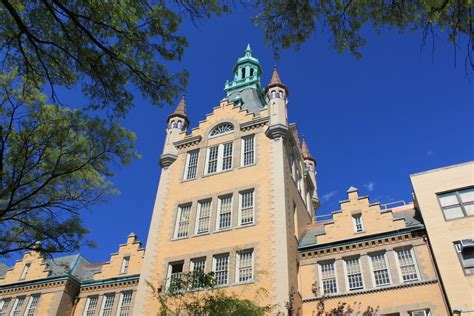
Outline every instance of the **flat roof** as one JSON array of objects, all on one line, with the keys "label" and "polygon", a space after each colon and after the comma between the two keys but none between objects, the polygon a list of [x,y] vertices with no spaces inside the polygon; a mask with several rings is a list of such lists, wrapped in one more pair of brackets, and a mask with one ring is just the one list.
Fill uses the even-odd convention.
[{"label": "flat roof", "polygon": [[467,161],[469,162],[465,162],[457,164],[447,166],[429,170],[416,173],[412,174],[410,174],[410,178],[411,177],[422,175],[428,173],[435,172],[448,169],[459,167],[465,165],[474,164],[474,161]]}]

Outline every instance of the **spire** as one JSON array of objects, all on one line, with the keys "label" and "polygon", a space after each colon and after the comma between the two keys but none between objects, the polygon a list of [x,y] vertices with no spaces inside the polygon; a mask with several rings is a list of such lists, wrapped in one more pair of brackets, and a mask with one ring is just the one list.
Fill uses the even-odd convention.
[{"label": "spire", "polygon": [[270,82],[266,88],[264,93],[268,92],[269,89],[276,86],[280,87],[284,89],[287,95],[288,95],[288,90],[285,84],[283,84],[278,73],[276,65],[274,67],[272,76]]},{"label": "spire", "polygon": [[179,117],[183,118],[186,122],[187,125],[189,125],[189,121],[186,115],[186,110],[185,95],[183,95],[178,105],[175,110],[172,114],[168,116],[168,122],[171,118],[175,117]]},{"label": "spire", "polygon": [[252,52],[249,42],[248,44],[245,51],[244,50],[244,55],[248,57],[251,57],[252,56]]},{"label": "spire", "polygon": [[309,160],[313,160],[314,162],[314,158],[311,155],[309,149],[305,140],[304,135],[302,138],[301,150],[302,149],[303,158]]}]

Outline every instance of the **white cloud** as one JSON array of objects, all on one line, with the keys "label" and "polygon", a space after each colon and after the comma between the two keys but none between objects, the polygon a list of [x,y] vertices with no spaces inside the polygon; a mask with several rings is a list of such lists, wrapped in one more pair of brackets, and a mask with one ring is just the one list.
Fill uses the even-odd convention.
[{"label": "white cloud", "polygon": [[372,192],[375,188],[375,184],[376,186],[375,182],[371,181],[369,183],[365,184],[364,185],[365,188],[370,192]]},{"label": "white cloud", "polygon": [[337,191],[338,190],[334,190],[334,191],[329,192],[323,195],[321,199],[323,203],[328,201],[336,195]]}]

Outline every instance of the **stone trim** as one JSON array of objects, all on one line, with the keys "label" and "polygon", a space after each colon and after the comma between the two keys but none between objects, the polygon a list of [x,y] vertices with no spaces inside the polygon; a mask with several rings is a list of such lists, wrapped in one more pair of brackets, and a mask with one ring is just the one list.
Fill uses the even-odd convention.
[{"label": "stone trim", "polygon": [[81,293],[94,292],[102,290],[106,290],[113,289],[128,287],[137,286],[139,282],[139,275],[135,275],[135,276],[127,278],[113,279],[108,279],[103,281],[95,282],[91,284],[81,284]]},{"label": "stone trim", "polygon": [[241,131],[245,131],[247,129],[259,127],[266,124],[266,123],[270,121],[270,117],[268,116],[266,117],[264,117],[253,120],[252,121],[240,124],[240,129]]},{"label": "stone trim", "polygon": [[[326,298],[329,299],[352,296],[356,295],[367,294],[371,293],[391,290],[410,287],[419,286],[437,283],[439,281],[436,279],[428,279],[430,280],[425,280],[407,283],[392,285],[381,287],[366,289],[350,292],[340,293],[327,295]],[[322,296],[311,297],[303,298],[303,303],[315,301],[324,297]]]},{"label": "stone trim", "polygon": [[51,288],[59,287],[64,286],[69,283],[73,285],[79,289],[79,281],[73,277],[69,276],[63,276],[55,279],[47,279],[39,280],[31,282],[27,282],[19,284],[18,283],[0,287],[0,295],[11,295],[17,293],[22,293],[28,291],[34,291]]},{"label": "stone trim", "polygon": [[174,142],[173,145],[177,147],[179,149],[193,145],[197,144],[201,141],[202,137],[199,135],[191,137],[187,138],[186,138],[182,140]]},{"label": "stone trim", "polygon": [[160,165],[162,168],[166,168],[170,166],[177,158],[177,156],[172,154],[165,154],[160,156],[160,162],[159,160]]}]

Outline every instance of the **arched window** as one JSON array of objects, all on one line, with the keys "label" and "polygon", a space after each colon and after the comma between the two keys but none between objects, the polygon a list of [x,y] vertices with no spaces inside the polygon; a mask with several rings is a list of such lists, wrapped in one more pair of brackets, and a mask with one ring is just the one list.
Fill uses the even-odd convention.
[{"label": "arched window", "polygon": [[224,134],[226,134],[230,133],[234,131],[234,126],[230,123],[222,123],[213,128],[210,133],[209,136],[212,137]]},{"label": "arched window", "polygon": [[276,92],[277,91],[273,90],[271,92],[271,96],[272,100],[274,98],[276,98]]},{"label": "arched window", "polygon": [[178,129],[181,129],[182,127],[182,122],[180,121],[178,121],[177,126]]},{"label": "arched window", "polygon": [[250,76],[253,76],[254,74],[254,70],[252,67],[250,70]]},{"label": "arched window", "polygon": [[242,68],[242,73],[241,71],[242,75],[242,78],[245,78],[246,74],[246,69],[244,68]]}]

